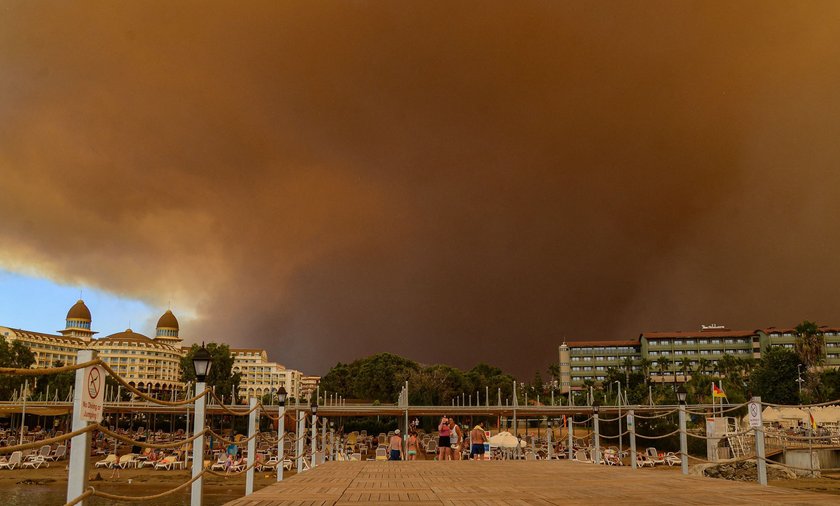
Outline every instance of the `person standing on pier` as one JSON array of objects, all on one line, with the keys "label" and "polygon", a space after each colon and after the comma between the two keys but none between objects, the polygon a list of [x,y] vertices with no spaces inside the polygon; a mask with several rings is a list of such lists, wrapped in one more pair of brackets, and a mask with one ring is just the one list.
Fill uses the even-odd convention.
[{"label": "person standing on pier", "polygon": [[461,451],[463,439],[463,434],[459,425],[455,421],[454,419],[450,418],[450,426],[451,430],[450,435],[450,445],[452,454],[451,457],[452,460],[461,460]]},{"label": "person standing on pier", "polygon": [[439,437],[438,447],[439,451],[438,460],[442,461],[451,458],[452,453],[450,440],[451,428],[447,417],[443,416],[438,427]]},{"label": "person standing on pier", "polygon": [[472,430],[470,434],[471,450],[470,455],[473,460],[483,460],[485,451],[484,444],[487,440],[486,434],[480,425],[476,425]]},{"label": "person standing on pier", "polygon": [[413,429],[409,435],[407,439],[406,447],[407,451],[407,460],[416,460],[417,450],[417,434]]},{"label": "person standing on pier", "polygon": [[400,430],[396,429],[391,437],[389,444],[389,454],[390,452],[389,460],[396,461],[402,460],[403,455],[402,444],[402,439],[400,435]]}]

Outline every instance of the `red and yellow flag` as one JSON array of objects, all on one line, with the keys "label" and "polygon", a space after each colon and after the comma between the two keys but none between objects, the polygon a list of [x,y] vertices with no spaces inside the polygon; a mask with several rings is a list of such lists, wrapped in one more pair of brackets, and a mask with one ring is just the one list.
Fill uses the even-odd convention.
[{"label": "red and yellow flag", "polygon": [[816,426],[815,420],[812,413],[809,412],[809,414],[811,426],[812,429],[815,430],[817,429],[817,424]]},{"label": "red and yellow flag", "polygon": [[724,398],[726,398],[726,394],[723,390],[713,383],[712,384],[712,389],[713,397]]}]

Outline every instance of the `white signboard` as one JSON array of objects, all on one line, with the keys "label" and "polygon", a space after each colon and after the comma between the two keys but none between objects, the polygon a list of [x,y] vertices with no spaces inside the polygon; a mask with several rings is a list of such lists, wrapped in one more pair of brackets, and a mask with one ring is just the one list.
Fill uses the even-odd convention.
[{"label": "white signboard", "polygon": [[103,416],[104,400],[105,374],[104,370],[101,366],[95,365],[85,368],[84,379],[84,384],[82,389],[81,410],[81,420],[89,422],[100,422]]},{"label": "white signboard", "polygon": [[760,403],[754,402],[749,402],[748,406],[749,424],[751,428],[756,428],[761,427],[761,407]]}]

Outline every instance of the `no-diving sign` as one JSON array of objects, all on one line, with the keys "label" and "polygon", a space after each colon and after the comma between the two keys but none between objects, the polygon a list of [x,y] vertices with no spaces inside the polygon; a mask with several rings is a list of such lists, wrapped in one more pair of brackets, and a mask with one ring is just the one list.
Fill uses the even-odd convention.
[{"label": "no-diving sign", "polygon": [[104,396],[105,376],[104,369],[97,365],[85,368],[84,381],[84,385],[82,389],[81,412],[81,420],[89,422],[98,422],[102,419],[104,406]]},{"label": "no-diving sign", "polygon": [[750,427],[754,428],[761,427],[761,407],[760,403],[754,402],[749,402],[748,407],[749,421]]}]

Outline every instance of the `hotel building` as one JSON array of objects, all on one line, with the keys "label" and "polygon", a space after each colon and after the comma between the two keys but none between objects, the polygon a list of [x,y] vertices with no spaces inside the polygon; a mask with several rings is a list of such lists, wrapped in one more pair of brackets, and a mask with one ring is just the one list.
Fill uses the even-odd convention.
[{"label": "hotel building", "polygon": [[281,364],[270,362],[266,351],[261,349],[240,349],[232,348],[231,353],[234,359],[233,372],[241,374],[240,396],[247,397],[255,396],[259,398],[270,393],[276,393],[280,386],[285,387],[288,397],[298,399],[302,398],[302,372],[286,368]]},{"label": "hotel building", "polygon": [[[94,338],[91,313],[83,301],[79,300],[68,311],[65,321],[65,328],[54,335],[0,326],[0,334],[10,343],[18,340],[31,350],[35,358],[33,368],[51,367],[57,360],[67,365],[75,364],[78,350],[93,349],[98,352],[98,356],[130,384],[144,392],[159,393],[182,390],[185,386],[180,377],[180,361],[189,349],[181,346],[179,323],[172,311],[168,310],[158,319],[154,339],[130,329],[101,338]],[[258,396],[274,391],[282,384],[292,397],[300,397],[302,373],[269,361],[266,350],[248,349],[230,349],[234,359],[233,372],[240,372],[242,378],[239,390],[240,397]]]},{"label": "hotel building", "polygon": [[[587,381],[603,381],[610,368],[624,369],[628,366],[637,371],[641,369],[643,359],[647,360],[649,378],[654,382],[682,383],[691,379],[691,374],[702,363],[714,371],[723,355],[758,358],[771,346],[794,347],[795,329],[773,327],[754,330],[733,330],[717,325],[703,325],[699,331],[643,332],[636,339],[613,341],[590,341],[564,342],[559,348],[560,380],[561,393],[580,387]],[[825,367],[840,367],[840,328],[823,326],[819,328],[824,336],[826,345]]]}]

